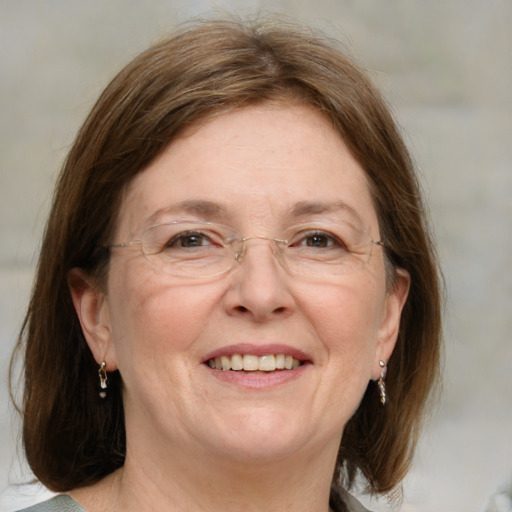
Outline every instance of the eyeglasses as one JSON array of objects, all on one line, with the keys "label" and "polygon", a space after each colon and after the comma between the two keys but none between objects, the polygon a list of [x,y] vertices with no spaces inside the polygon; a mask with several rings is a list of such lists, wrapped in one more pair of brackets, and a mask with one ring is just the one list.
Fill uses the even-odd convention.
[{"label": "eyeglasses", "polygon": [[241,237],[239,233],[230,227],[221,224],[184,221],[175,221],[170,223],[154,225],[145,230],[140,239],[118,244],[107,245],[109,249],[140,246],[142,254],[156,271],[187,278],[203,278],[216,276],[228,272],[237,263],[242,263],[250,241],[269,241],[277,261],[290,273],[315,278],[326,278],[353,273],[365,267],[369,262],[374,245],[383,246],[383,242],[373,240],[366,230],[361,229],[350,222],[304,223],[293,226],[285,230],[283,239],[264,236]]}]

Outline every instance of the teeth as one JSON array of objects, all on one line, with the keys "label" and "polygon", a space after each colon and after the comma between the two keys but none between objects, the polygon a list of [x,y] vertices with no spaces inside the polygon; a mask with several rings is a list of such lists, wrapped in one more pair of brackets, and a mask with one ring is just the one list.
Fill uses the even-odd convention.
[{"label": "teeth", "polygon": [[208,366],[213,369],[227,371],[231,370],[238,371],[256,371],[269,372],[277,370],[290,370],[300,368],[301,362],[289,355],[279,354],[275,355],[273,354],[265,355],[260,357],[252,354],[235,354],[231,356],[224,355],[207,361]]},{"label": "teeth", "polygon": [[231,357],[231,360],[232,370],[243,370],[243,359],[241,355],[237,354],[236,354]]},{"label": "teeth", "polygon": [[221,362],[222,370],[226,371],[231,369],[232,366],[230,357],[225,356],[221,356]]},{"label": "teeth", "polygon": [[267,355],[260,358],[259,359],[259,370],[262,371],[273,371],[276,369],[276,365],[275,356],[273,355]]},{"label": "teeth", "polygon": [[243,356],[243,366],[244,370],[249,371],[255,371],[259,370],[259,360],[258,356],[252,355],[247,355],[247,354]]}]

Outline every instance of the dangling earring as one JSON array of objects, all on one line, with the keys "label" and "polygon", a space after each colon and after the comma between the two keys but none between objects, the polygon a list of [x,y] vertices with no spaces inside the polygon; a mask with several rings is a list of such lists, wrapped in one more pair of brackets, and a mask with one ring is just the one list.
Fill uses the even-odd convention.
[{"label": "dangling earring", "polygon": [[107,362],[103,361],[100,366],[98,370],[98,372],[100,383],[100,388],[99,395],[102,399],[106,398],[107,394],[106,389],[107,391],[108,381],[106,369],[106,363]]},{"label": "dangling earring", "polygon": [[380,359],[379,364],[382,370],[381,371],[380,379],[378,380],[377,384],[379,388],[380,394],[380,400],[382,404],[383,405],[384,405],[388,402],[388,398],[386,392],[385,381],[387,374],[387,366],[385,361],[381,360]]}]

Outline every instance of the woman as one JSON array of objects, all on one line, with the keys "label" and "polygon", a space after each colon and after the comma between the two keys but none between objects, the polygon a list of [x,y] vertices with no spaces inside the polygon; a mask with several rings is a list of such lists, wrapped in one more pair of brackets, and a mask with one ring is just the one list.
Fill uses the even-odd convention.
[{"label": "woman", "polygon": [[363,72],[332,43],[309,31],[273,21],[267,24],[209,20],[187,28],[137,57],[105,89],[80,131],[61,172],[44,238],[34,290],[18,346],[25,349],[24,443],[28,461],[39,480],[61,496],[31,510],[152,510],[345,511],[364,510],[346,491],[361,481],[375,494],[392,493],[408,470],[429,396],[438,376],[440,335],[439,275],[411,160],[383,100]]}]

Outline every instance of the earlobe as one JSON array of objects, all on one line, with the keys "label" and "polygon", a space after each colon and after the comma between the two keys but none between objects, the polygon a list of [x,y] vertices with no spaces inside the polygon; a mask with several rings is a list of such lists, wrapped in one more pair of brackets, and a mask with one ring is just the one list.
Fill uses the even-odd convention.
[{"label": "earlobe", "polygon": [[389,361],[397,340],[400,326],[400,320],[402,311],[408,296],[410,285],[410,274],[406,271],[402,269],[397,269],[395,281],[387,294],[382,320],[378,334],[378,344],[376,352],[376,357],[373,374],[373,379],[376,380],[380,378],[381,369],[379,361]]},{"label": "earlobe", "polygon": [[80,322],[81,328],[88,345],[96,361],[100,365],[104,360],[107,364],[107,370],[112,371],[116,369],[115,359],[111,347],[111,331],[109,309],[106,294],[97,287],[90,276],[88,276],[82,269],[74,268],[68,274],[68,284],[76,313]]}]

